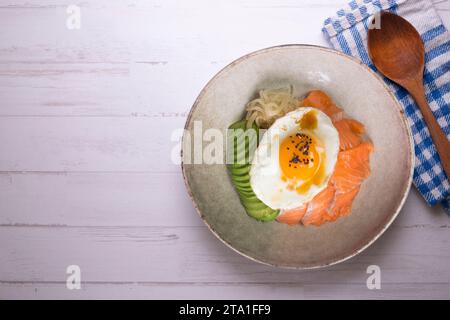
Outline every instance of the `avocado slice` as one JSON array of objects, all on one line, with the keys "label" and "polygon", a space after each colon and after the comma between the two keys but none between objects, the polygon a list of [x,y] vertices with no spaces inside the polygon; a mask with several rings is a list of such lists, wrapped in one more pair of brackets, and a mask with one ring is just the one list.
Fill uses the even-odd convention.
[{"label": "avocado slice", "polygon": [[234,175],[240,176],[243,175],[248,175],[250,171],[250,165],[245,165],[247,166],[237,167],[230,167],[230,170],[233,176]]},{"label": "avocado slice", "polygon": [[259,139],[259,128],[254,124],[252,129],[256,130],[256,138],[254,134],[250,139],[242,139],[246,129],[246,120],[241,120],[231,125],[228,129],[243,129],[236,132],[233,132],[231,137],[239,140],[233,140],[241,143],[233,144],[234,163],[228,165],[232,181],[239,195],[241,202],[249,216],[259,221],[267,222],[268,221],[272,221],[279,215],[279,210],[273,210],[257,198],[251,187],[250,180],[250,171],[251,167],[250,160],[252,157],[249,146],[253,143],[257,143]]}]

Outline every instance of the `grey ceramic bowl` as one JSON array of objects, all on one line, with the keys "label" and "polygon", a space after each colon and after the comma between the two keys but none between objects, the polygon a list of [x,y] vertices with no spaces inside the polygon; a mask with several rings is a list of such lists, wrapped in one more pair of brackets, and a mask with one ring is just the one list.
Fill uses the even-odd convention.
[{"label": "grey ceramic bowl", "polygon": [[[389,89],[379,77],[359,61],[331,49],[306,45],[288,45],[264,49],[244,56],[224,68],[207,84],[198,97],[187,119],[186,128],[194,139],[193,121],[202,121],[203,130],[214,127],[224,131],[230,124],[244,117],[245,104],[254,97],[261,88],[276,88],[292,83],[296,95],[300,96],[313,89],[321,89],[328,93],[347,114],[365,124],[368,134],[375,146],[375,151],[371,157],[372,174],[363,184],[349,216],[319,227],[298,225],[290,226],[276,222],[262,223],[247,216],[232,185],[225,165],[189,164],[184,162],[182,169],[188,191],[200,216],[213,233],[227,245],[244,256],[259,262],[275,266],[297,268],[317,268],[341,262],[361,252],[376,240],[391,224],[401,209],[411,185],[413,162],[413,152],[411,134],[399,104]],[[186,157],[188,140],[185,133],[183,152]]]}]

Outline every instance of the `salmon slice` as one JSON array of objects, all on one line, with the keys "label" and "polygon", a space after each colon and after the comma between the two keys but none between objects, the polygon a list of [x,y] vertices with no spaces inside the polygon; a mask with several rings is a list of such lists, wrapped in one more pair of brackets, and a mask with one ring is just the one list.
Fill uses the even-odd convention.
[{"label": "salmon slice", "polygon": [[342,120],[335,121],[334,125],[337,130],[339,134],[340,146],[340,150],[347,150],[355,147],[360,144],[363,140],[363,135],[365,131],[364,125],[357,120],[349,119],[340,119]]},{"label": "salmon slice", "polygon": [[353,202],[360,189],[360,187],[359,186],[348,192],[344,193],[336,193],[335,198],[334,204],[332,206],[329,211],[330,213],[330,221],[334,221],[339,218],[347,215],[350,213]]},{"label": "salmon slice", "polygon": [[328,95],[322,91],[318,90],[314,90],[309,92],[302,102],[302,105],[306,107],[312,107],[316,108],[320,110],[326,114],[333,120],[338,120],[342,118],[343,113],[342,109],[336,106]]},{"label": "salmon slice", "polygon": [[331,182],[339,193],[346,193],[353,190],[361,184],[363,180],[367,178],[370,174],[369,157],[370,154],[373,150],[373,145],[369,142],[363,142],[356,147],[339,153],[334,172],[331,178]]},{"label": "salmon slice", "polygon": [[301,220],[305,214],[307,209],[307,204],[305,204],[297,208],[287,210],[283,210],[281,214],[277,217],[277,221],[283,223],[291,225],[298,224],[299,224]]},{"label": "salmon slice", "polygon": [[325,189],[318,194],[309,202],[307,211],[302,220],[303,225],[314,225],[318,226],[328,221],[329,220],[328,209],[333,201],[335,193],[335,189],[330,183]]}]

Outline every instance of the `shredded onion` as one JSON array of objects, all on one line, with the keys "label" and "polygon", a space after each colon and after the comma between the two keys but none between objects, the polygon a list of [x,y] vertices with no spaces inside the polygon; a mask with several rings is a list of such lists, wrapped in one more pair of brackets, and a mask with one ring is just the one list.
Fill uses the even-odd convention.
[{"label": "shredded onion", "polygon": [[283,88],[263,90],[259,91],[259,97],[249,102],[246,107],[247,115],[246,114],[247,128],[249,128],[255,123],[261,128],[268,128],[273,124],[275,120],[283,116],[287,113],[296,109],[299,105],[298,100],[293,97],[293,90],[292,86]]}]

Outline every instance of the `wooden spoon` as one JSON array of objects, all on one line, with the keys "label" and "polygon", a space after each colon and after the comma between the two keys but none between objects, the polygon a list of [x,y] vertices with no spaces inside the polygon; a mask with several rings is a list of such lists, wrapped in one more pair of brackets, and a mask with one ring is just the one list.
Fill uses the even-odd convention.
[{"label": "wooden spoon", "polygon": [[435,145],[445,172],[448,178],[450,178],[450,143],[435,118],[426,100],[423,82],[423,76],[425,61],[425,52],[424,45],[420,36],[416,29],[406,20],[398,15],[383,11],[380,15],[380,29],[373,28],[368,31],[368,48],[370,56],[377,69],[388,78],[397,83],[407,90],[415,100],[419,107],[430,132],[433,141]]}]

